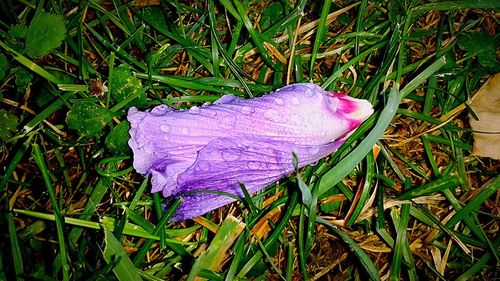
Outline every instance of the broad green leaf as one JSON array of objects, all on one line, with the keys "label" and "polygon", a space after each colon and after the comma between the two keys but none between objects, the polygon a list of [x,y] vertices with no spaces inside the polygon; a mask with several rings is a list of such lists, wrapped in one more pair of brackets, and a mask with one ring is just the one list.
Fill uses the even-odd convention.
[{"label": "broad green leaf", "polygon": [[264,8],[260,22],[260,27],[264,30],[268,29],[269,27],[279,21],[283,14],[283,5],[279,2],[272,2]]},{"label": "broad green leaf", "polygon": [[124,281],[133,280],[142,280],[138,272],[138,270],[134,265],[123,248],[121,244],[113,234],[107,227],[103,226],[105,237],[105,247],[103,252],[103,256],[107,263],[113,265],[113,271],[118,280]]},{"label": "broad green leaf", "polygon": [[26,37],[28,29],[26,25],[22,24],[18,24],[13,26],[9,29],[8,34],[16,38],[20,38],[23,39]]},{"label": "broad green leaf", "polygon": [[32,80],[33,78],[33,74],[25,68],[23,67],[16,67],[13,71],[13,72],[15,76],[15,81],[17,88],[17,92],[23,94],[24,94],[29,84]]},{"label": "broad green leaf", "polygon": [[66,34],[66,28],[63,16],[41,12],[43,13],[38,13],[32,21],[28,29],[26,36],[26,42],[25,44],[26,54],[32,57],[40,57],[49,54],[54,49],[59,47],[64,39]]},{"label": "broad green leaf", "polygon": [[113,128],[110,132],[106,138],[105,143],[109,151],[115,154],[126,154],[131,151],[128,145],[128,141],[130,137],[128,133],[131,125],[127,122],[123,122]]},{"label": "broad green leaf", "polygon": [[113,113],[107,109],[104,108],[90,101],[77,101],[68,113],[66,121],[69,127],[77,131],[81,137],[93,137],[99,135],[101,131],[113,117]]},{"label": "broad green leaf", "polygon": [[495,42],[493,37],[484,32],[475,32],[471,33],[464,33],[459,36],[458,40],[458,44],[460,48],[467,51],[477,55],[480,64],[485,67],[494,67],[496,64],[496,49]]},{"label": "broad green leaf", "polygon": [[7,63],[8,65],[7,59],[4,54],[0,53],[0,80],[2,80],[5,76],[5,75],[7,68]]},{"label": "broad green leaf", "polygon": [[0,109],[0,139],[4,140],[4,141],[12,137],[12,133],[17,131],[18,119],[15,115],[3,109]]},{"label": "broad green leaf", "polygon": [[131,103],[134,105],[143,105],[146,101],[146,94],[143,90],[143,88],[140,80],[134,76],[133,76],[127,64],[123,64],[113,69],[113,72],[109,79],[109,86],[113,99],[118,103],[126,98],[139,93],[139,96]]}]

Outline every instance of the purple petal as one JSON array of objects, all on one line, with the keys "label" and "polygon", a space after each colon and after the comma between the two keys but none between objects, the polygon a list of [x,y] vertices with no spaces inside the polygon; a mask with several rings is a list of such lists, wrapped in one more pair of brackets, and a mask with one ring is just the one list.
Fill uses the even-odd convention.
[{"label": "purple petal", "polygon": [[294,171],[292,151],[295,151],[298,157],[300,167],[311,164],[333,152],[342,144],[344,140],[336,141],[323,145],[305,146],[286,142],[274,141],[267,139],[229,138],[217,138],[211,142],[199,152],[196,162],[178,177],[178,187],[175,191],[176,194],[181,195],[184,201],[173,220],[179,221],[200,215],[236,200],[228,196],[205,193],[190,194],[190,192],[208,190],[226,192],[241,198],[244,197],[239,183],[243,183],[249,192],[253,193]]},{"label": "purple petal", "polygon": [[211,105],[176,111],[164,105],[157,106],[149,112],[140,112],[133,108],[129,110],[128,118],[131,124],[129,144],[134,154],[134,167],[139,173],[152,175],[152,192],[162,191],[164,196],[184,194],[184,202],[175,216],[178,220],[190,218],[212,210],[234,200],[226,196],[202,194],[185,194],[196,190],[211,190],[227,192],[238,196],[242,196],[238,182],[244,183],[250,192],[254,192],[277,180],[292,171],[291,153],[294,148],[299,155],[300,167],[312,163],[334,152],[342,142],[344,137],[374,112],[369,102],[352,98],[341,94],[327,92],[314,84],[294,84],[258,98],[244,100],[232,95],[223,96]]}]

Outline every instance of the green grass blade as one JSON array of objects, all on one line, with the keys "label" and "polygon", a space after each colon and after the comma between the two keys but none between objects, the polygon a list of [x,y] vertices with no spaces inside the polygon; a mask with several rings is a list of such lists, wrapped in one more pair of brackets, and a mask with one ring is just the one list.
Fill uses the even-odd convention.
[{"label": "green grass blade", "polygon": [[12,258],[12,262],[14,266],[14,271],[16,276],[16,280],[21,281],[19,280],[24,280],[23,275],[24,277],[24,268],[22,256],[22,252],[20,246],[16,229],[14,222],[14,218],[11,212],[7,212],[5,215],[7,222],[8,229],[11,247]]},{"label": "green grass blade", "polygon": [[314,77],[314,64],[317,57],[318,52],[321,45],[324,41],[326,31],[327,31],[328,27],[326,24],[327,19],[332,1],[330,0],[325,0],[321,11],[321,15],[316,34],[313,47],[311,54],[310,65],[310,74],[309,72],[310,77]]},{"label": "green grass blade", "polygon": [[[389,279],[392,281],[399,281],[401,277],[401,266],[405,250],[408,243],[407,236],[407,229],[409,220],[410,210],[410,204],[403,204],[400,211],[400,215],[395,214],[395,209],[393,209],[391,213],[394,219],[394,223],[396,224],[396,234],[395,244],[393,248],[393,256],[391,264],[390,271]],[[409,186],[408,177],[405,185]]]},{"label": "green grass blade", "polygon": [[60,211],[59,202],[56,198],[53,188],[49,173],[50,173],[47,167],[41,150],[38,144],[32,144],[33,153],[33,157],[36,163],[39,168],[49,195],[50,197],[54,212],[57,234],[58,241],[60,253],[60,261],[62,266],[63,272],[63,280],[69,280],[69,276],[70,266],[68,263],[68,256],[66,246],[66,237],[64,227],[63,228],[64,219]]},{"label": "green grass blade", "polygon": [[120,243],[113,234],[107,227],[103,227],[104,232],[105,236],[104,241],[105,243],[105,247],[103,251],[103,256],[106,262],[113,265],[112,269],[116,277],[121,281],[129,281],[127,280],[136,281],[143,280],[138,273],[138,269],[134,265]]},{"label": "green grass blade", "polygon": [[439,179],[435,180],[424,185],[419,186],[405,192],[398,197],[399,200],[406,200],[421,196],[434,194],[434,193],[448,189],[453,189],[458,186],[459,182],[459,178],[455,176],[450,176],[448,177],[443,177]]},{"label": "green grass blade", "polygon": [[7,51],[11,53],[14,59],[27,68],[49,81],[56,84],[62,83],[62,81],[51,73],[46,70],[35,63],[23,55],[11,48],[6,44],[4,42],[0,41],[0,47],[4,48]]},{"label": "green grass blade", "polygon": [[2,194],[5,190],[7,186],[8,182],[12,176],[12,174],[21,160],[23,156],[29,147],[29,146],[28,142],[24,142],[15,153],[7,166],[0,182],[0,194]]},{"label": "green grass blade", "polygon": [[388,126],[393,118],[397,108],[399,105],[401,97],[399,90],[394,87],[392,89],[386,106],[383,110],[375,126],[365,139],[347,156],[339,162],[336,166],[326,173],[323,176],[320,181],[318,193],[320,199],[322,194],[326,193],[330,188],[334,186],[354,168],[369,152]]},{"label": "green grass blade", "polygon": [[352,249],[356,255],[371,279],[374,280],[381,280],[377,269],[370,258],[359,246],[354,240],[335,226],[330,223],[322,218],[317,216],[316,221],[319,223],[324,225],[333,232],[337,235]]},{"label": "green grass blade", "polygon": [[375,171],[375,160],[373,152],[368,152],[366,159],[366,169],[364,181],[362,186],[360,186],[358,190],[356,195],[359,199],[356,203],[356,207],[352,213],[347,219],[346,226],[350,227],[356,222],[358,217],[362,210],[365,206],[365,204],[369,197],[371,192],[371,188],[373,184],[374,175]]},{"label": "green grass blade", "polygon": [[232,216],[228,216],[222,223],[205,253],[197,259],[190,272],[186,280],[194,280],[202,268],[211,270],[217,272],[221,270],[221,266],[226,258],[226,254],[236,239],[242,232],[246,225]]},{"label": "green grass blade", "polygon": [[264,43],[262,40],[263,36],[256,31],[251,22],[247,14],[243,5],[239,0],[235,0],[234,3],[238,12],[240,18],[243,22],[245,27],[249,33],[251,38],[253,41],[262,58],[267,65],[273,69],[275,69],[275,63],[270,59],[268,55],[268,51],[264,47]]}]

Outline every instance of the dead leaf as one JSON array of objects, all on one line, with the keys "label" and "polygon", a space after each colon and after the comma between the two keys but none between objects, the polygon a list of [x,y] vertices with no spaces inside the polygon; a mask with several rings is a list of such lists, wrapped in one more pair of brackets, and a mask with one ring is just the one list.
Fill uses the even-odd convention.
[{"label": "dead leaf", "polygon": [[484,84],[472,99],[470,106],[478,118],[479,120],[474,119],[474,117],[470,115],[470,124],[473,131],[474,142],[472,154],[477,156],[494,158],[500,160],[500,74],[496,74]]}]

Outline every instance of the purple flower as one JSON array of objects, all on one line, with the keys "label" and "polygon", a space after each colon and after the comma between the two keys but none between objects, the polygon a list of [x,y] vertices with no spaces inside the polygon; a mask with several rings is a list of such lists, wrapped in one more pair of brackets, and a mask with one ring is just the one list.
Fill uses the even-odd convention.
[{"label": "purple flower", "polygon": [[333,153],[344,142],[348,135],[373,113],[372,105],[368,101],[353,98],[342,94],[329,92],[313,84],[294,84],[257,98],[244,100],[232,95],[225,95],[212,104],[199,107],[194,106],[187,110],[174,110],[165,105],[157,106],[150,111],[142,112],[132,107],[127,114],[131,124],[129,146],[133,149],[134,159],[133,165],[137,172],[146,175],[152,175],[152,192],[162,191],[163,196],[183,197],[183,201],[172,220],[179,221],[199,216],[235,200],[230,197],[213,193],[195,192],[207,190],[230,193],[239,197],[244,196],[239,183],[243,183],[251,194],[294,171],[292,151],[297,153],[300,167],[310,164]]}]

